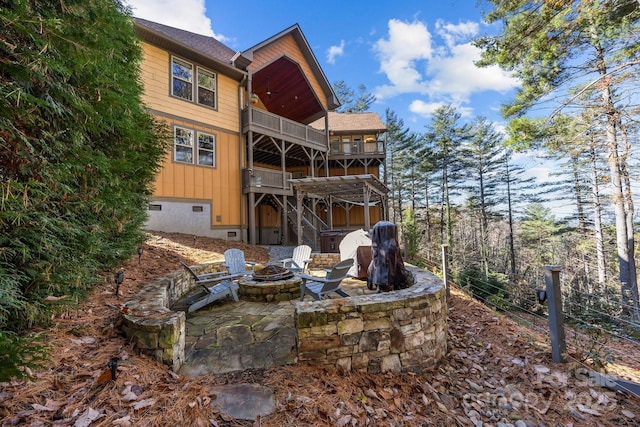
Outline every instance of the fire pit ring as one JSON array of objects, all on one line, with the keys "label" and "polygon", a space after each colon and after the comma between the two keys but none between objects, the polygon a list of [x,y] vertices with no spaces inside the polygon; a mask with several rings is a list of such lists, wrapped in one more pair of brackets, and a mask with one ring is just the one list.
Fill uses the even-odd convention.
[{"label": "fire pit ring", "polygon": [[293,277],[295,274],[286,268],[274,264],[270,264],[255,272],[252,276],[254,281],[263,282],[272,282],[289,279]]},{"label": "fire pit ring", "polygon": [[248,276],[238,281],[239,289],[238,294],[241,299],[250,301],[263,302],[277,302],[294,300],[300,298],[300,285],[303,280],[287,269],[276,265],[269,265],[257,271],[251,276]]}]

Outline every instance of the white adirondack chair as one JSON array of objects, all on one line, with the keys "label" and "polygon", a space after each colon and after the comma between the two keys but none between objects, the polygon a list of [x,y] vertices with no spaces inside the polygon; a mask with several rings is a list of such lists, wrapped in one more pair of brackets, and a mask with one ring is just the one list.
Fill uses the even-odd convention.
[{"label": "white adirondack chair", "polygon": [[294,248],[293,253],[291,258],[286,258],[279,261],[283,267],[293,272],[298,272],[302,273],[306,272],[308,265],[311,260],[310,256],[312,249],[309,245],[301,245]]}]

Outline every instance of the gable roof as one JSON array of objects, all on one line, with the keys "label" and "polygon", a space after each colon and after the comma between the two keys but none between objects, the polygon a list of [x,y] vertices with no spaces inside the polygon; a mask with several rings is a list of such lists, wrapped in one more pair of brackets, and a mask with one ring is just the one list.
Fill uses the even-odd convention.
[{"label": "gable roof", "polygon": [[[377,113],[372,112],[348,113],[328,112],[328,119],[329,129],[334,132],[347,132],[358,131],[364,133],[376,133],[386,131],[386,128]],[[309,125],[322,131],[325,127],[324,118],[316,120]]]},{"label": "gable roof", "polygon": [[312,71],[315,75],[327,99],[327,109],[331,110],[339,107],[340,103],[317,60],[298,24],[295,24],[290,27],[250,48],[242,52],[242,55],[252,61],[255,52],[288,35],[292,36],[300,48],[302,54],[309,65]]},{"label": "gable roof", "polygon": [[240,79],[245,76],[246,72],[234,66],[234,61],[237,57],[236,52],[226,46],[215,38],[198,34],[139,18],[134,18],[135,31],[141,39],[149,43],[198,62],[206,66],[225,73],[236,79]]}]

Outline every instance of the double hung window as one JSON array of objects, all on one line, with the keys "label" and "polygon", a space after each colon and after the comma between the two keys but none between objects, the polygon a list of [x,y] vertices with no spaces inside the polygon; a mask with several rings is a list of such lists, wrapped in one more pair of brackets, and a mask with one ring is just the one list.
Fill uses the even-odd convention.
[{"label": "double hung window", "polygon": [[171,65],[171,94],[182,99],[212,108],[216,108],[217,79],[215,73],[178,58],[172,56]]},{"label": "double hung window", "polygon": [[203,166],[216,167],[216,136],[213,134],[196,131],[184,127],[174,126],[174,161],[181,163],[195,164]]}]

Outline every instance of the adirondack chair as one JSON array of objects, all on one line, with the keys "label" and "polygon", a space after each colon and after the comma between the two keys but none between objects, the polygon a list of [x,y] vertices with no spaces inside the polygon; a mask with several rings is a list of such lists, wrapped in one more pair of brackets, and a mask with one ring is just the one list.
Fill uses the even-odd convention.
[{"label": "adirondack chair", "polygon": [[349,270],[355,261],[351,258],[339,262],[327,273],[325,279],[304,274],[296,274],[303,280],[300,286],[301,294],[300,301],[303,301],[305,294],[308,294],[316,300],[321,300],[327,295],[334,292],[344,297],[350,297],[345,291],[341,289],[341,283],[346,277]]},{"label": "adirondack chair", "polygon": [[[253,274],[255,271],[255,267],[256,263],[245,260],[244,252],[242,250],[233,248],[234,249],[229,249],[224,252],[225,263],[222,265],[227,268],[228,274],[240,277]],[[247,265],[251,267],[247,269]]]},{"label": "adirondack chair", "polygon": [[202,298],[195,302],[189,305],[188,312],[192,312],[208,305],[217,300],[230,296],[237,302],[239,301],[237,293],[239,286],[235,281],[225,280],[210,287],[203,286],[205,292]]},{"label": "adirondack chair", "polygon": [[[198,275],[187,265],[181,261],[182,266],[187,270],[194,279],[197,284],[201,285],[205,292],[194,299],[201,298],[189,305],[188,312],[192,312],[201,308],[219,299],[230,296],[237,302],[239,301],[237,294],[239,287],[236,280],[247,275],[253,274],[255,263],[244,260],[244,253],[238,249],[230,249],[224,252],[225,262],[223,265],[228,271],[202,274]],[[215,285],[208,287],[208,283],[216,283]],[[252,269],[247,269],[246,265],[250,265]]]},{"label": "adirondack chair", "polygon": [[279,261],[283,267],[293,272],[299,272],[303,273],[307,270],[308,264],[311,260],[310,257],[312,249],[309,245],[301,245],[294,248],[293,253],[291,258],[286,258]]}]

